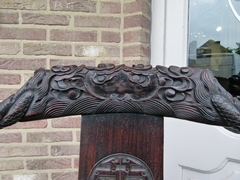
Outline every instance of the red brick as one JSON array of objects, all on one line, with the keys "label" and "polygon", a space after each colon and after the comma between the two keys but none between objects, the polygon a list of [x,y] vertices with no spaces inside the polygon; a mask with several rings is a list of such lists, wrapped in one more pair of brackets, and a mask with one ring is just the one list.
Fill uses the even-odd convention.
[{"label": "red brick", "polygon": [[62,132],[28,132],[27,135],[27,142],[43,142],[48,143],[53,142],[57,142],[72,141],[72,132],[70,131],[65,132],[61,131]]},{"label": "red brick", "polygon": [[68,0],[50,0],[50,10],[55,11],[67,11],[84,12],[96,12],[96,2],[94,2],[87,0],[74,0],[76,1]]},{"label": "red brick", "polygon": [[58,59],[52,59],[51,58],[50,63],[51,68],[52,66],[61,65],[77,65],[79,66],[83,64],[87,66],[95,66],[95,60],[68,60],[64,59],[66,60]]},{"label": "red brick", "polygon": [[26,145],[18,146],[13,145],[11,146],[0,146],[0,157],[23,157],[40,156],[44,156],[48,155],[48,150],[47,145],[39,145],[35,146],[31,145],[31,146]]},{"label": "red brick", "polygon": [[27,40],[46,40],[46,31],[45,29],[29,28],[14,28],[0,27],[0,39],[10,39]]},{"label": "red brick", "polygon": [[26,168],[29,170],[36,170],[53,169],[62,169],[71,168],[71,159],[69,158],[56,158],[52,159],[53,158],[49,159],[41,159],[27,160],[26,164]]},{"label": "red brick", "polygon": [[52,122],[52,127],[55,128],[78,128],[78,130],[81,126],[81,116],[70,116],[68,117],[64,117],[52,119],[51,124]]},{"label": "red brick", "polygon": [[47,120],[41,120],[39,121],[35,121],[23,122],[19,122],[13,125],[6,128],[7,129],[37,129],[46,128],[47,126]]},{"label": "red brick", "polygon": [[70,16],[65,15],[61,15],[45,14],[41,14],[27,13],[23,13],[22,18],[23,24],[30,24],[47,25],[69,25],[70,20]]},{"label": "red brick", "polygon": [[97,40],[97,32],[95,31],[76,31],[66,30],[54,29],[50,31],[50,39],[54,41],[71,41],[84,42],[96,42]]},{"label": "red brick", "polygon": [[48,43],[50,44],[44,43],[25,43],[23,46],[23,53],[27,55],[51,55],[66,56],[70,56],[72,53],[72,49],[70,44],[64,44]]},{"label": "red brick", "polygon": [[119,43],[121,40],[120,32],[114,32],[106,31],[102,31],[101,36],[101,41],[104,42],[110,42]]},{"label": "red brick", "polygon": [[38,58],[40,59],[35,58],[33,59],[29,59],[11,58],[0,58],[0,69],[9,70],[35,70],[41,67],[44,68],[46,68],[46,59]]},{"label": "red brick", "polygon": [[54,156],[72,155],[79,155],[79,150],[80,144],[78,145],[52,145],[51,150],[51,155]]},{"label": "red brick", "polygon": [[74,168],[78,168],[79,166],[79,158],[74,158]]},{"label": "red brick", "polygon": [[13,85],[20,84],[21,82],[21,76],[18,74],[0,74],[0,84],[3,85]]},{"label": "red brick", "polygon": [[150,41],[150,35],[149,33],[142,30],[138,30],[134,31],[130,31],[124,32],[124,40],[125,44],[127,42],[138,42],[149,43]]},{"label": "red brick", "polygon": [[134,13],[139,12],[144,13],[150,16],[151,12],[150,4],[149,4],[144,0],[136,0],[136,1],[128,3],[125,3],[124,6],[123,12],[126,13]]},{"label": "red brick", "polygon": [[75,48],[75,56],[82,57],[99,57],[106,56],[106,50],[104,46],[94,45],[84,46],[86,45],[76,45]]},{"label": "red brick", "polygon": [[145,61],[147,60],[138,59],[136,60],[123,60],[123,62],[126,66],[130,66],[131,68],[132,65],[141,64],[145,65],[149,65],[149,60]]},{"label": "red brick", "polygon": [[148,30],[151,30],[151,21],[147,18],[143,16],[142,19],[142,27]]},{"label": "red brick", "polygon": [[34,76],[34,72],[28,72],[30,73],[26,72],[28,73],[23,73],[23,80],[22,78],[24,84],[25,83],[30,79],[30,78]]},{"label": "red brick", "polygon": [[75,55],[81,57],[119,57],[120,55],[120,47],[116,46],[85,46],[77,45],[75,48]]},{"label": "red brick", "polygon": [[115,59],[114,57],[115,60],[111,59],[101,59],[100,58],[99,63],[108,64],[113,64],[118,65],[120,62],[120,55],[119,58]]},{"label": "red brick", "polygon": [[75,27],[91,27],[100,28],[98,27],[105,28],[120,28],[121,20],[119,17],[105,16],[76,16],[75,19]]},{"label": "red brick", "polygon": [[0,24],[18,24],[19,20],[18,22],[19,15],[18,17],[18,13],[2,13],[4,12],[0,13]]},{"label": "red brick", "polygon": [[47,4],[46,0],[1,0],[0,5],[0,9],[12,9],[29,10],[45,10],[47,6]]},{"label": "red brick", "polygon": [[150,20],[141,15],[131,15],[133,16],[128,16],[124,18],[124,28],[140,27],[147,29],[150,29],[151,25],[151,24]]},{"label": "red brick", "polygon": [[55,180],[77,180],[78,178],[78,171],[74,171],[76,172],[53,172],[51,178]]},{"label": "red brick", "polygon": [[124,18],[124,28],[140,27],[141,27],[141,23],[142,15],[131,15],[133,16],[128,16]]},{"label": "red brick", "polygon": [[0,42],[0,55],[17,55],[20,51],[20,43],[14,42]]},{"label": "red brick", "polygon": [[110,57],[119,57],[120,55],[120,47],[116,46],[108,46],[106,47],[107,51],[107,56]]},{"label": "red brick", "polygon": [[48,178],[48,174],[46,173],[36,173],[36,172],[29,174],[20,174],[20,172],[16,172],[13,174],[3,174],[2,176],[2,180],[47,180]]},{"label": "red brick", "polygon": [[76,134],[77,142],[80,142],[80,139],[81,131],[77,131]]},{"label": "red brick", "polygon": [[1,89],[0,87],[0,100],[3,100],[7,98],[11,95],[16,93],[18,90],[18,89],[3,88]]},{"label": "red brick", "polygon": [[15,142],[19,143],[22,142],[22,134],[20,133],[13,133],[3,132],[5,133],[1,133],[0,136],[0,143],[11,143]]},{"label": "red brick", "polygon": [[7,160],[1,159],[0,167],[0,171],[7,171],[12,170],[10,171],[14,170],[17,170],[24,169],[24,165],[22,160]]},{"label": "red brick", "polygon": [[149,57],[149,52],[150,54],[149,48],[141,45],[133,45],[131,46],[125,46],[123,49],[123,56],[126,57],[138,57],[136,56],[145,57]]},{"label": "red brick", "polygon": [[117,2],[101,2],[101,5],[100,12],[103,13],[117,14],[121,12],[121,3]]}]

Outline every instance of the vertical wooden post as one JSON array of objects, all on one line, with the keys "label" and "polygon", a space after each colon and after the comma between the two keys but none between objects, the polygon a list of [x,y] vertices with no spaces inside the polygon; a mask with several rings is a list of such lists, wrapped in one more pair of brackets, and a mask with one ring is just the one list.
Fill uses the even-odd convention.
[{"label": "vertical wooden post", "polygon": [[155,116],[136,114],[118,113],[120,114],[111,114],[87,115],[82,117],[80,150],[79,175],[79,180],[124,180],[129,179],[140,180],[144,179],[149,180],[163,180],[163,118]]}]

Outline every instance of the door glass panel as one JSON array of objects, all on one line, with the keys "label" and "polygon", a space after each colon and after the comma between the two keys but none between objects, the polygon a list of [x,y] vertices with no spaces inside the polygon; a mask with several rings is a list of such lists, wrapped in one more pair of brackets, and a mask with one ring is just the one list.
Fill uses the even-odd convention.
[{"label": "door glass panel", "polygon": [[189,0],[189,20],[188,43],[188,62],[189,66],[194,67],[207,68],[211,70],[224,88],[230,92],[234,96],[240,97],[240,0]]}]

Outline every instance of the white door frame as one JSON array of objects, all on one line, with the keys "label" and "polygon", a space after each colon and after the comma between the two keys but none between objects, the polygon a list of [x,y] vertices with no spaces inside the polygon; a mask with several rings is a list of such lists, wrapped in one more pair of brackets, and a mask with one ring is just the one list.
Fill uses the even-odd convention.
[{"label": "white door frame", "polygon": [[171,66],[169,65],[186,66],[187,64],[187,39],[188,17],[188,0],[152,0],[152,20],[151,43],[151,62],[152,66],[159,65]]},{"label": "white door frame", "polygon": [[[184,171],[185,173],[192,174],[190,179],[204,180],[209,179],[214,179],[214,173],[221,172],[224,166],[228,167],[227,163],[231,165],[232,160],[239,164],[238,160],[240,159],[240,136],[230,132],[221,127],[210,126],[206,125],[183,121],[172,118],[164,118],[164,180],[180,180],[185,179]],[[187,50],[188,22],[188,0],[152,0],[152,20],[151,43],[151,63],[153,66],[160,65],[168,66],[172,65],[183,66],[187,66]],[[238,180],[240,175],[240,170],[234,171],[232,174]],[[224,172],[221,177],[225,177]]]},{"label": "white door frame", "polygon": [[[153,66],[159,65],[170,66],[170,65],[185,66],[187,65],[187,36],[188,14],[188,0],[152,0],[152,18],[151,41],[151,59],[150,61]],[[174,157],[176,154],[172,148],[172,142],[169,142],[169,138],[175,140],[173,128],[171,128],[180,123],[172,118],[164,118],[164,180],[176,179],[174,180],[180,179],[181,174],[180,166],[173,161],[170,160],[169,157]],[[181,122],[180,125],[185,124],[184,122]],[[176,13],[178,16],[176,17]],[[174,41],[171,40],[174,39]]]}]

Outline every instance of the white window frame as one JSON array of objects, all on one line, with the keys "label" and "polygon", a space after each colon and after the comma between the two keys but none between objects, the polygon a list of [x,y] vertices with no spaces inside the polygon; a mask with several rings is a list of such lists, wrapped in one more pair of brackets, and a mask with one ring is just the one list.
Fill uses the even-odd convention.
[{"label": "white window frame", "polygon": [[186,66],[187,64],[187,52],[188,18],[188,0],[152,0],[152,20],[151,43],[151,61],[150,61],[153,66],[160,65],[171,66],[169,65]]}]

